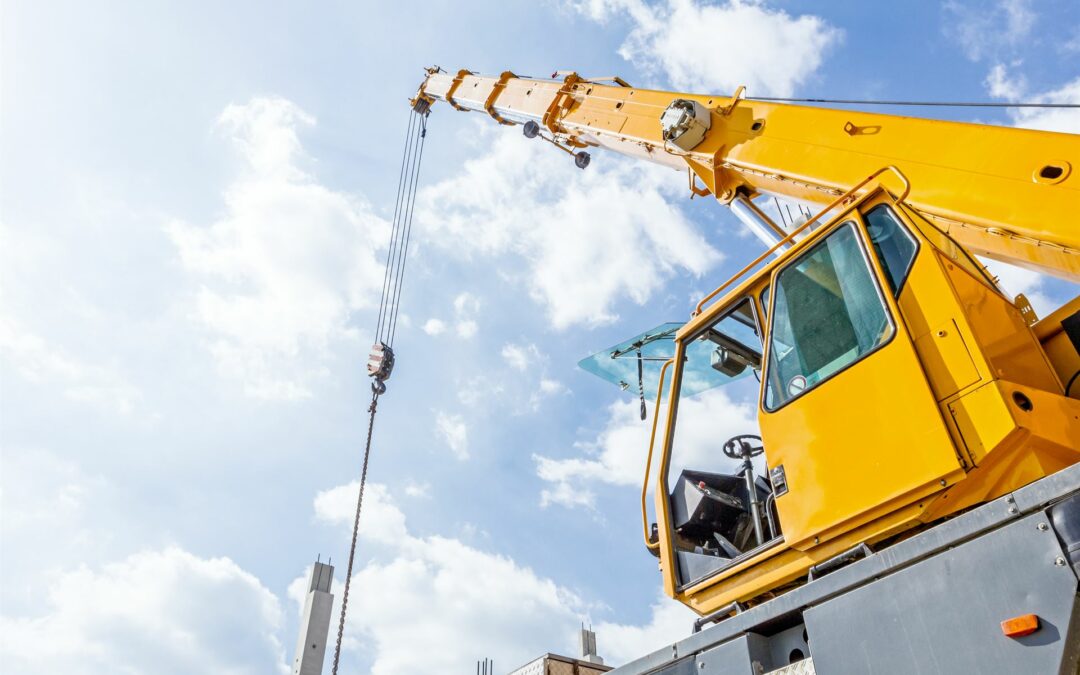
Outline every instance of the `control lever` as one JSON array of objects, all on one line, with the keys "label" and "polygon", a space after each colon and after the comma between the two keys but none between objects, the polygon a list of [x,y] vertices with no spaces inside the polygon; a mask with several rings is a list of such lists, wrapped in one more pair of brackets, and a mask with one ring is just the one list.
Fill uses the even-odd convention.
[{"label": "control lever", "polygon": [[[762,440],[759,436],[747,434],[735,436],[728,440],[723,447],[723,454],[732,459],[739,459],[743,460],[744,477],[746,482],[747,494],[757,547],[764,543],[761,521],[760,504],[758,499],[756,483],[751,458],[763,454],[764,450]],[[752,441],[758,441],[754,445]]]}]

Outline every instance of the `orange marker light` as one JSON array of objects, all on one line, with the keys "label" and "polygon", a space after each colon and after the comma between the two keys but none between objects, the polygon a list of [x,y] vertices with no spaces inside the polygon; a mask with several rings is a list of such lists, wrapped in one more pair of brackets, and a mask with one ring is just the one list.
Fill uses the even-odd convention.
[{"label": "orange marker light", "polygon": [[1039,616],[1033,614],[1026,614],[1009,619],[1001,622],[1001,629],[1005,636],[1015,638],[1026,636],[1038,630],[1040,626]]}]

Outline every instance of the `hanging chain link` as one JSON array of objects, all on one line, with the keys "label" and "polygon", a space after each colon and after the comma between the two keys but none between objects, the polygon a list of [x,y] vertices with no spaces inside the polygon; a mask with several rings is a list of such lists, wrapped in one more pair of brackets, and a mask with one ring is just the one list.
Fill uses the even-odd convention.
[{"label": "hanging chain link", "polygon": [[360,516],[367,476],[375,416],[379,394],[374,390],[369,408],[369,421],[366,444],[363,458],[359,490],[345,580],[332,669],[332,674],[336,675],[338,670],[348,602],[360,520]]}]

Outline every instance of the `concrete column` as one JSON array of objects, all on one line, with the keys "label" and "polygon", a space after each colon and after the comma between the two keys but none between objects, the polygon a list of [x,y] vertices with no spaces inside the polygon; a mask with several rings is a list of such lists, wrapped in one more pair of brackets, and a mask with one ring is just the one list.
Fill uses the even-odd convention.
[{"label": "concrete column", "polygon": [[325,656],[333,602],[331,587],[334,568],[330,565],[316,562],[313,567],[309,583],[292,671],[292,675],[321,675]]}]

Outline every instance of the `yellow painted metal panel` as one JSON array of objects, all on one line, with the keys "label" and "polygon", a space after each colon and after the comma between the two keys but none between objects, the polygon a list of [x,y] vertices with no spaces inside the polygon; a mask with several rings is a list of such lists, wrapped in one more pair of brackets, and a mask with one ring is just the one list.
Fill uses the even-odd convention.
[{"label": "yellow painted metal panel", "polygon": [[906,333],[901,333],[882,349],[774,413],[762,413],[761,426],[770,468],[783,464],[791,492],[775,500],[786,540],[797,546],[807,544],[806,540],[892,499],[937,482],[958,468],[959,464],[949,436]]},{"label": "yellow painted metal panel", "polygon": [[976,464],[991,450],[1000,444],[1016,427],[1007,407],[996,386],[990,383],[964,395],[957,400],[948,404],[948,409],[958,428],[969,455]]},{"label": "yellow painted metal panel", "polygon": [[1061,322],[1068,317],[1080,312],[1080,295],[1039,321],[1032,329],[1035,336],[1040,342],[1062,385],[1066,385],[1072,380],[1073,384],[1068,394],[1071,398],[1080,399],[1080,376],[1076,380],[1072,379],[1080,370],[1080,355],[1069,337],[1065,332]]},{"label": "yellow painted metal panel", "polygon": [[1061,386],[1039,343],[1017,307],[966,271],[947,261],[942,261],[966,320],[984,357],[990,365],[992,377],[1028,385],[1046,391],[1061,392]]},{"label": "yellow painted metal panel", "polygon": [[915,340],[915,346],[937,400],[942,400],[975,383],[980,379],[979,373],[961,334],[954,320],[948,319]]}]

